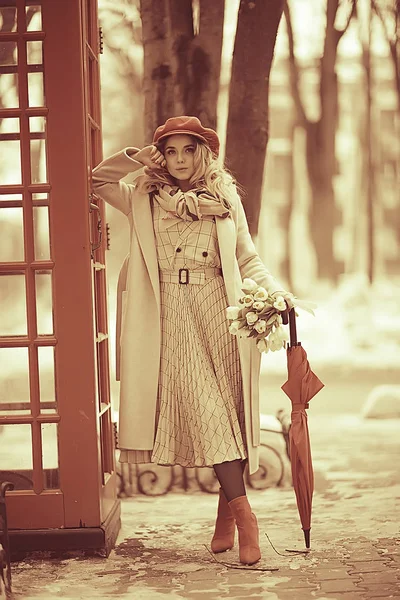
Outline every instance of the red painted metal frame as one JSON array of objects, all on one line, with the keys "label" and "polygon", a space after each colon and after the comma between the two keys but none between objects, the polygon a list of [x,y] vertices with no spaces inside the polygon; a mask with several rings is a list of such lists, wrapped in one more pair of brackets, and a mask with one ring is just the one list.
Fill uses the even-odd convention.
[{"label": "red painted metal frame", "polygon": [[[104,241],[94,253],[93,258],[95,263],[103,265],[102,269],[93,269],[93,281],[96,324],[96,338],[100,333],[105,334],[102,341],[97,341],[96,353],[97,357],[97,379],[102,485],[102,519],[105,520],[115,500],[116,487],[114,433],[112,422],[109,373],[108,321],[107,316],[107,288],[105,262],[105,245]],[[87,163],[91,169],[102,160],[101,113],[99,93],[100,86],[98,57],[99,53],[99,34],[97,16],[97,1],[89,0],[82,4],[82,14],[86,35],[84,68],[86,88]],[[103,230],[105,230],[105,211],[104,202],[98,198],[92,198],[92,202],[98,206]],[[92,233],[95,230],[97,215],[95,210],[92,214]],[[91,178],[88,182],[91,189]]]},{"label": "red painted metal frame", "polygon": [[[0,274],[24,274],[26,281],[27,335],[0,337],[0,347],[28,347],[31,414],[12,414],[0,416],[0,424],[30,424],[32,429],[33,490],[19,490],[6,495],[11,528],[28,529],[98,527],[116,510],[116,482],[109,382],[105,269],[95,270],[94,262],[105,264],[104,242],[93,254],[90,242],[95,228],[95,216],[89,214],[90,168],[101,159],[101,134],[97,37],[97,4],[94,0],[42,1],[42,32],[25,32],[25,0],[17,0],[17,31],[10,34],[0,34],[0,40],[18,41],[19,108],[0,110],[0,117],[18,117],[20,121],[22,185],[0,186],[0,194],[22,194],[22,200],[1,201],[0,207],[23,207],[25,261],[0,263]],[[46,136],[48,163],[48,183],[31,184],[29,116],[47,116]],[[41,423],[58,423],[60,490],[43,490]],[[43,40],[45,107],[28,107],[28,72],[30,68],[26,63],[26,40]],[[38,346],[55,346],[56,414],[41,413],[38,362]],[[35,274],[43,270],[52,272],[53,311],[54,335],[39,336],[37,328]],[[51,259],[43,261],[34,260],[33,206],[49,206]],[[32,193],[46,192],[49,199],[32,199]],[[97,201],[104,228],[104,203]],[[95,341],[100,332],[107,335],[103,341]]]},{"label": "red painted metal frame", "polygon": [[[43,461],[41,428],[42,423],[59,422],[58,415],[40,414],[40,398],[38,352],[38,346],[42,344],[42,338],[38,336],[37,323],[35,273],[44,269],[52,270],[55,264],[51,261],[41,262],[34,259],[34,241],[32,193],[39,191],[49,191],[50,185],[35,186],[31,184],[31,174],[29,116],[46,116],[48,111],[43,107],[33,109],[28,106],[28,87],[27,72],[34,70],[27,63],[27,49],[26,42],[30,40],[44,40],[44,32],[26,32],[26,24],[25,5],[23,0],[17,0],[17,32],[0,34],[0,41],[15,41],[17,45],[19,83],[18,87],[19,109],[4,109],[0,111],[0,117],[19,117],[22,185],[0,187],[1,193],[22,193],[22,202],[8,201],[2,203],[2,207],[23,206],[24,247],[25,261],[5,264],[0,263],[0,274],[15,275],[24,275],[26,294],[27,326],[27,336],[23,338],[19,337],[0,338],[0,347],[28,346],[30,402],[31,415],[10,415],[0,417],[0,424],[30,424],[32,439],[33,487],[34,493],[38,495],[44,491],[43,482]],[[54,345],[55,339],[47,336],[44,345]],[[9,526],[13,528],[13,522],[10,518]]]}]

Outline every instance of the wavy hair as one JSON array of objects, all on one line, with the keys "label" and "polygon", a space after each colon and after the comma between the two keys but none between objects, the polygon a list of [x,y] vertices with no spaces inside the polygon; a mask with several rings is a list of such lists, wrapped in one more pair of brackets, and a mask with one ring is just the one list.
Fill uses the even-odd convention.
[{"label": "wavy hair", "polygon": [[[191,189],[205,189],[230,210],[231,204],[230,198],[237,193],[236,183],[233,177],[218,158],[213,154],[209,147],[194,137],[190,136],[195,144],[194,159],[194,173],[190,179]],[[170,174],[166,167],[156,170],[145,168],[145,174],[139,183],[143,190],[147,192],[156,190],[164,185],[177,186],[177,182]],[[165,146],[165,142],[157,146],[159,150],[163,153]]]}]

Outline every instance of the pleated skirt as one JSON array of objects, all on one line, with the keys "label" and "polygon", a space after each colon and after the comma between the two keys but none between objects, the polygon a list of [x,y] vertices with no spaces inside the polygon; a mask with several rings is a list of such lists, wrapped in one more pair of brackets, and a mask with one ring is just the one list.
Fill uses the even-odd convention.
[{"label": "pleated skirt", "polygon": [[238,459],[245,459],[247,455],[246,444],[242,380],[237,340],[229,333],[226,315],[227,300],[224,281],[221,275],[207,280],[201,285],[160,282],[161,306],[161,353],[154,447],[152,451],[134,450],[121,450],[120,461],[135,463],[156,463],[162,465],[180,465],[186,467],[202,467]]}]

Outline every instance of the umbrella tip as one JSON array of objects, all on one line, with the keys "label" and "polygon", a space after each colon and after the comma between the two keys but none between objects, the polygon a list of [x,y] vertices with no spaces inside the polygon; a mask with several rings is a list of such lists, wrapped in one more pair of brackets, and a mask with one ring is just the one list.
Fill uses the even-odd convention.
[{"label": "umbrella tip", "polygon": [[304,535],[305,543],[307,549],[310,549],[310,529],[304,529],[303,531]]}]

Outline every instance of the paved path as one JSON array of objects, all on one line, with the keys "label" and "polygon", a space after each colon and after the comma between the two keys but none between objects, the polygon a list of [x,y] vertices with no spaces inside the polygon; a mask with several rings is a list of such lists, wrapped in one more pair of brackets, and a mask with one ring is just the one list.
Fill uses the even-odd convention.
[{"label": "paved path", "polygon": [[[292,488],[277,488],[250,493],[250,500],[258,517],[262,536],[262,557],[257,570],[232,569],[216,563],[204,547],[210,542],[217,497],[201,493],[186,495],[176,493],[157,498],[135,497],[123,501],[123,525],[117,546],[108,559],[86,558],[29,560],[13,565],[14,599],[88,599],[155,600],[166,598],[173,600],[221,600],[225,598],[267,600],[300,600],[312,598],[316,600],[368,600],[374,598],[400,598],[400,540],[398,527],[400,502],[400,421],[361,421],[355,416],[332,416],[310,417],[310,425],[316,480],[313,511],[312,548],[309,554],[297,556],[277,556],[265,535],[267,533],[277,549],[284,554],[286,548],[304,548]],[[225,560],[237,565],[237,547],[230,552],[219,556],[219,560]],[[260,570],[269,567],[280,569],[273,572]]]}]

